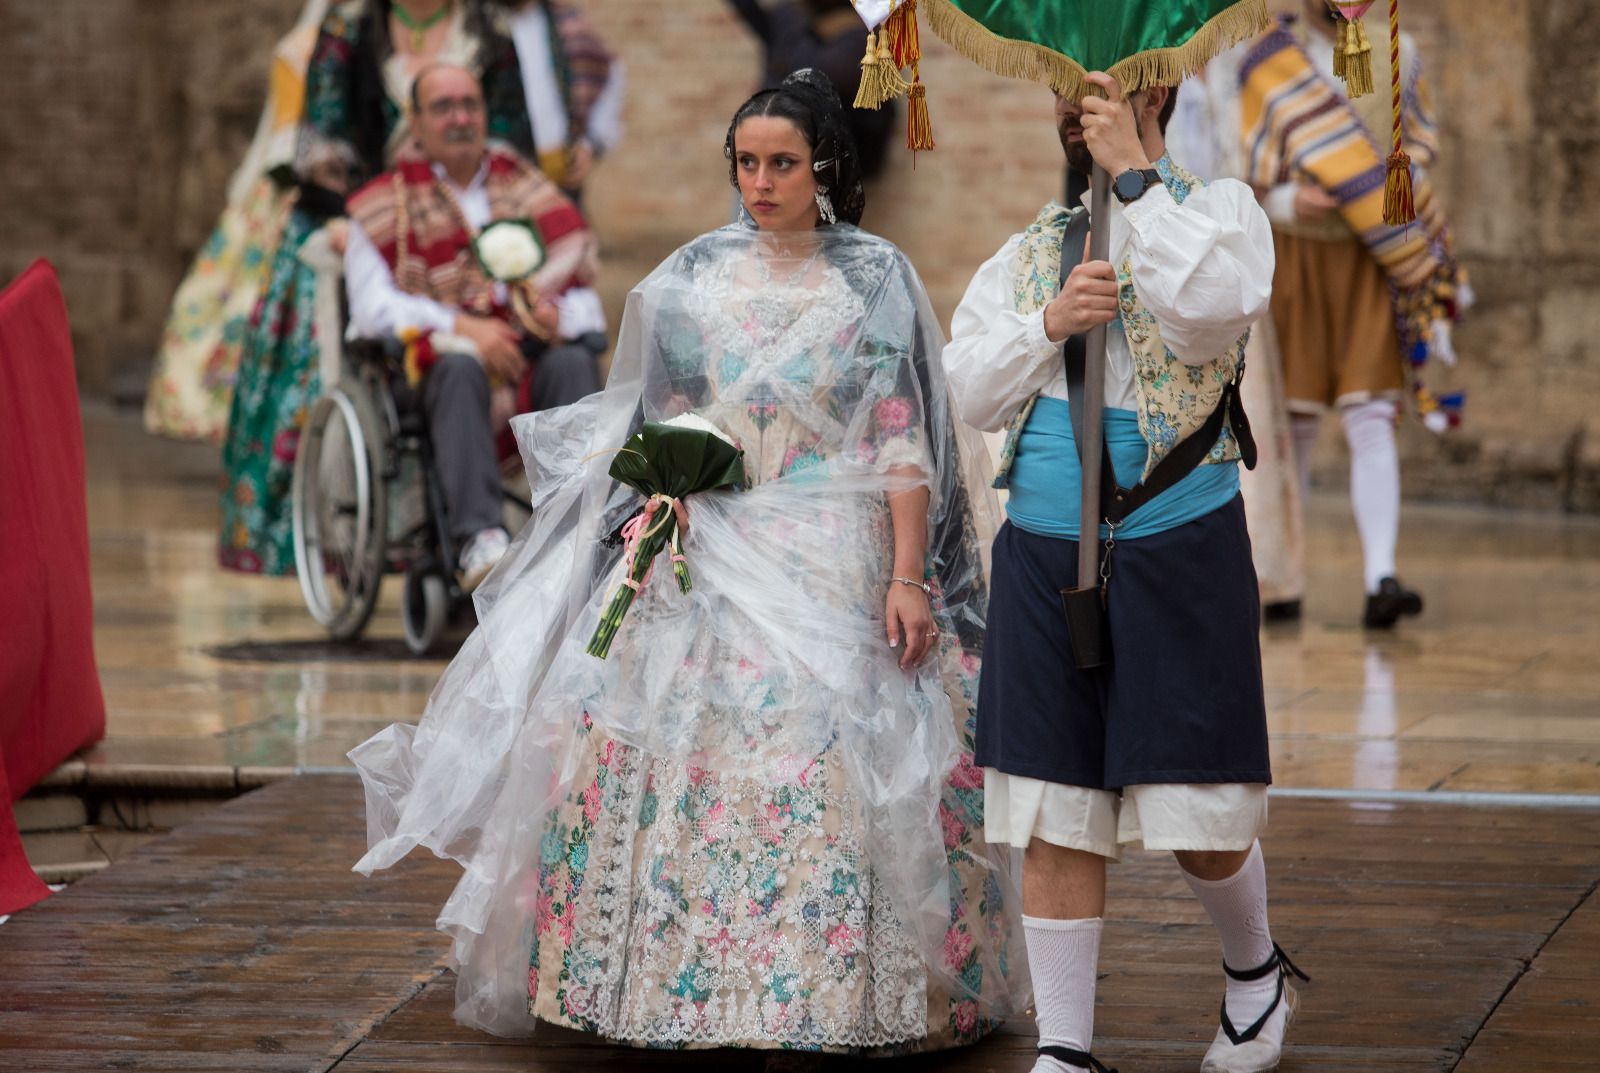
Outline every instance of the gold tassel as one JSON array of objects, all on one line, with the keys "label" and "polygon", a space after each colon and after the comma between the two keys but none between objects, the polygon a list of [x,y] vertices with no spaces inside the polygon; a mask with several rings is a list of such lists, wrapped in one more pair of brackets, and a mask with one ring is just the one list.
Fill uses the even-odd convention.
[{"label": "gold tassel", "polygon": [[906,87],[898,72],[893,65],[893,58],[887,46],[888,32],[878,34],[869,31],[866,52],[861,62],[861,75],[854,106],[858,108],[877,110],[888,101],[904,92]]},{"label": "gold tassel", "polygon": [[876,37],[874,32],[869,31],[866,41],[865,53],[860,63],[861,74],[858,83],[858,90],[853,107],[877,109],[883,102],[875,96],[877,81],[876,75],[877,61]]},{"label": "gold tassel", "polygon": [[1343,79],[1345,74],[1347,50],[1349,46],[1348,32],[1351,24],[1346,20],[1340,17],[1335,24],[1335,38],[1332,57],[1332,63],[1335,76]]},{"label": "gold tassel", "polygon": [[878,64],[884,101],[903,95],[908,91],[909,86],[901,76],[886,33],[880,32],[878,36]]},{"label": "gold tassel", "polygon": [[[1342,75],[1349,95],[1352,99],[1374,93],[1372,62],[1372,47],[1362,23],[1358,19],[1348,24]],[[1336,65],[1338,54],[1336,50]]]},{"label": "gold tassel", "polygon": [[894,66],[898,69],[916,65],[921,59],[920,43],[916,18],[916,0],[904,0],[890,14],[884,25],[889,34]]},{"label": "gold tassel", "polygon": [[1404,226],[1416,220],[1410,158],[1404,150],[1397,150],[1388,156],[1386,166],[1384,221],[1391,226]]},{"label": "gold tassel", "polygon": [[1398,0],[1389,0],[1392,133],[1392,150],[1386,161],[1384,220],[1389,226],[1404,226],[1416,220],[1416,214],[1410,158],[1403,148],[1403,103]]},{"label": "gold tassel", "polygon": [[935,148],[926,98],[926,90],[920,79],[916,66],[913,64],[913,78],[908,90],[907,147],[914,152],[931,150]]}]

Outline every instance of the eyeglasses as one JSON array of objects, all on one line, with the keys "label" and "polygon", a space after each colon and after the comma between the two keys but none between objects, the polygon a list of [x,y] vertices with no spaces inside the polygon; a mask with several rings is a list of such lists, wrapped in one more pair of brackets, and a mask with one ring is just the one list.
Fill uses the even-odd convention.
[{"label": "eyeglasses", "polygon": [[431,118],[442,119],[447,117],[458,109],[471,118],[484,112],[484,102],[478,97],[462,97],[460,98],[444,98],[431,101],[423,109]]}]

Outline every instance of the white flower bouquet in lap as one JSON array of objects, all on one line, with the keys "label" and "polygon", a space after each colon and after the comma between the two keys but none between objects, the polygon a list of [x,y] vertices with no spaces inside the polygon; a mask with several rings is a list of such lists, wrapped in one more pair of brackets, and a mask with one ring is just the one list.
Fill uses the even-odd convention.
[{"label": "white flower bouquet in lap", "polygon": [[513,312],[522,326],[536,337],[548,339],[550,332],[538,323],[533,313],[541,297],[530,279],[546,263],[547,255],[543,240],[536,226],[527,219],[507,219],[493,222],[478,232],[472,241],[473,253],[480,267],[490,279],[506,285]]}]

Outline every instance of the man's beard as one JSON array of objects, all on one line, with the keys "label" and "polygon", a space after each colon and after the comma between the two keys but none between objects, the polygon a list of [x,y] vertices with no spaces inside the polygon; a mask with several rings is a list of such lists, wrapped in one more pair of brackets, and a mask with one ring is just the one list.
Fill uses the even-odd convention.
[{"label": "man's beard", "polygon": [[[1091,174],[1094,162],[1091,154],[1085,142],[1081,140],[1081,127],[1063,122],[1058,128],[1058,135],[1065,153],[1069,168],[1081,175],[1087,176]],[[1068,136],[1072,131],[1080,135],[1079,140],[1070,140]]]}]

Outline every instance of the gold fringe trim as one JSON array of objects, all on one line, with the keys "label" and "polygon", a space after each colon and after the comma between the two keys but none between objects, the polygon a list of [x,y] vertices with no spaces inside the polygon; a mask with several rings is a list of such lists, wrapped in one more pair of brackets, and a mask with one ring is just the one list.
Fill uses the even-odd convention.
[{"label": "gold fringe trim", "polygon": [[[1059,95],[1075,101],[1085,95],[1087,70],[1077,61],[1037,44],[999,37],[946,0],[920,0],[935,33],[970,60],[998,75],[1044,83]],[[1125,95],[1154,85],[1172,86],[1199,72],[1212,57],[1234,44],[1259,34],[1270,26],[1266,0],[1241,0],[1212,18],[1181,46],[1148,50],[1119,62],[1107,72],[1121,84]]]}]

